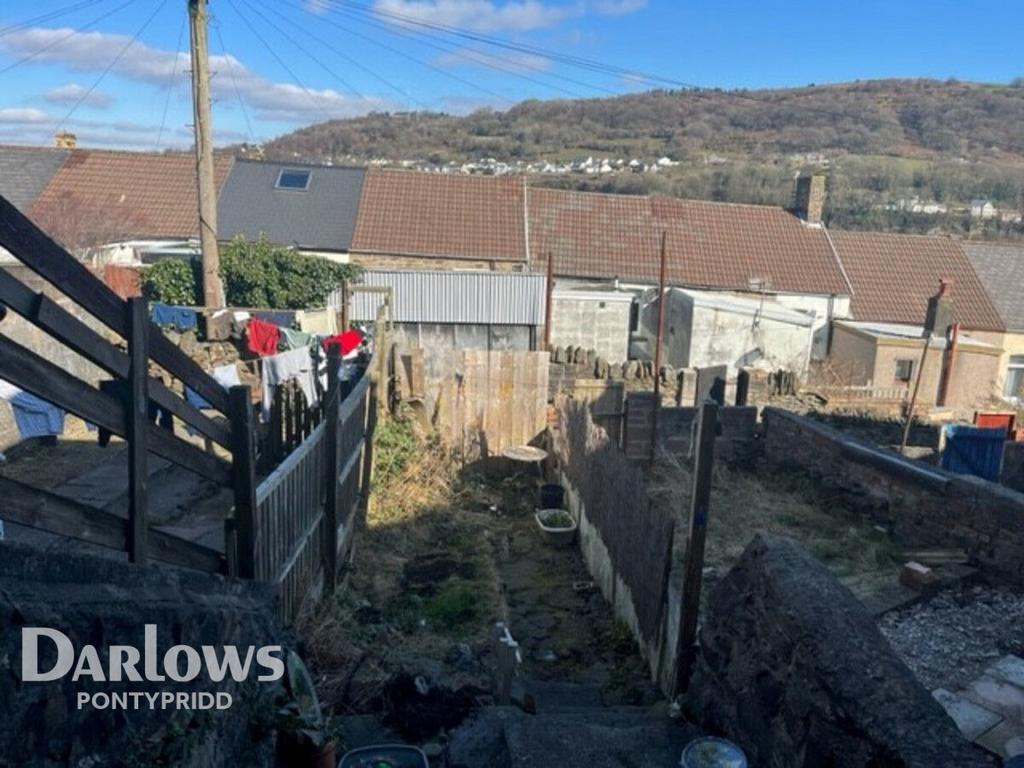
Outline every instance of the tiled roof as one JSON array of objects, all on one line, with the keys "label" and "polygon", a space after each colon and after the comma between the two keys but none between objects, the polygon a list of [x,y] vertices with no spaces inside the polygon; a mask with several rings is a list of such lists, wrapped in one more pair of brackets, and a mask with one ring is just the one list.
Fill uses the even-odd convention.
[{"label": "tiled roof", "polygon": [[[38,215],[67,196],[88,200],[92,206],[106,202],[116,209],[120,218],[130,220],[131,237],[193,238],[199,234],[194,156],[186,153],[161,154],[81,149],[75,148],[32,207],[32,215]],[[234,159],[229,156],[218,156],[215,160],[215,179],[219,190]]]},{"label": "tiled roof", "polygon": [[952,279],[953,283],[950,294],[954,303],[954,316],[966,329],[985,330],[1002,330],[1004,325],[971,264],[960,242],[944,237],[882,233],[832,231],[831,236],[853,287],[851,307],[854,319],[860,321],[902,323],[919,325],[924,322],[929,298],[937,293],[940,279]]},{"label": "tiled roof", "polygon": [[976,242],[966,242],[964,246],[975,270],[1008,330],[1024,331],[1024,245],[1012,245]]},{"label": "tiled roof", "polygon": [[845,295],[850,292],[823,229],[808,226],[782,208],[632,196],[611,195],[530,188],[529,197],[531,252],[535,263],[545,264],[547,253],[554,253],[557,274],[565,276],[624,279],[650,283],[658,281],[661,232],[667,232],[668,280],[673,285],[749,291],[752,280],[762,280],[771,291]]},{"label": "tiled roof", "polygon": [[[348,250],[351,242],[365,173],[365,169],[324,166],[309,166],[279,163],[236,160],[221,191],[218,209],[218,234],[224,240],[241,233],[251,240],[263,233],[274,242],[285,245],[296,245],[302,248],[341,251]],[[306,190],[282,189],[276,187],[281,170],[298,169],[309,172],[309,182]]]},{"label": "tiled roof", "polygon": [[366,175],[351,249],[356,252],[446,258],[513,261],[526,261],[524,195],[524,181],[519,177],[457,176],[397,171],[370,170]]},{"label": "tiled roof", "polygon": [[28,210],[69,155],[69,151],[52,148],[37,148],[14,146],[0,146],[0,194],[24,213]]}]

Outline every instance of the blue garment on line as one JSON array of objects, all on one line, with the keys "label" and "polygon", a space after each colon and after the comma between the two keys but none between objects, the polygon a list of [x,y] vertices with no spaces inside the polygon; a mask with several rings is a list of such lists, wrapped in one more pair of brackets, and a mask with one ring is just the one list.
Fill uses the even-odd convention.
[{"label": "blue garment on line", "polygon": [[212,405],[204,398],[188,386],[185,386],[185,398],[188,403],[201,410],[212,408]]},{"label": "blue garment on line", "polygon": [[183,307],[177,307],[155,302],[151,307],[151,318],[154,323],[162,328],[170,327],[179,332],[183,332],[198,328],[198,314],[196,310]]},{"label": "blue garment on line", "polygon": [[44,436],[59,435],[63,433],[65,413],[62,409],[27,392],[22,391],[13,397],[10,402],[19,432],[23,439]]}]

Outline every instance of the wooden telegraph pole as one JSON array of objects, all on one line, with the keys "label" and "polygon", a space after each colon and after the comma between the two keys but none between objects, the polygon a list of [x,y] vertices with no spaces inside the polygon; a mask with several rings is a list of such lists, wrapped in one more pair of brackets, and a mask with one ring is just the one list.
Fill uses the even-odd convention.
[{"label": "wooden telegraph pole", "polygon": [[203,273],[203,292],[204,306],[209,309],[222,306],[224,300],[222,286],[219,274],[219,257],[217,237],[217,212],[211,120],[207,26],[207,0],[188,0],[190,25],[192,82],[196,163],[198,184],[198,202],[200,239]]}]

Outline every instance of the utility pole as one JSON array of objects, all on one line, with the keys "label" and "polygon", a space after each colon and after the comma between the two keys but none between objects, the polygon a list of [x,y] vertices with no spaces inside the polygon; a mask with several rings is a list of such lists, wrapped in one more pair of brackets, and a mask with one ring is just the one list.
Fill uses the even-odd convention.
[{"label": "utility pole", "polygon": [[211,309],[222,306],[224,300],[219,271],[219,257],[217,237],[217,213],[211,119],[207,25],[207,0],[188,0],[189,8],[196,162],[198,185],[198,207],[203,279],[203,292],[204,308]]},{"label": "utility pole", "polygon": [[649,460],[652,465],[656,459],[657,434],[661,401],[660,384],[665,304],[666,300],[667,240],[667,229],[661,237],[658,305],[656,339],[654,354],[654,408],[652,417],[651,443]]}]

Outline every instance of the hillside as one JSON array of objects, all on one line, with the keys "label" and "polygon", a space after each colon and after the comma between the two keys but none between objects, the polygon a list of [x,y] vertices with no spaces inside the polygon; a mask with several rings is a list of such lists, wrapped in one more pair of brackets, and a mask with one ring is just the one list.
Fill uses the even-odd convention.
[{"label": "hillside", "polygon": [[[420,168],[457,170],[460,165],[491,158],[483,167],[487,172],[512,170],[538,174],[535,183],[622,192],[655,192],[693,198],[789,205],[794,171],[811,166],[827,167],[830,177],[830,216],[833,224],[914,231],[970,231],[998,236],[1020,236],[1024,232],[1014,219],[1024,208],[1024,81],[1003,85],[924,80],[880,80],[762,91],[654,91],[605,99],[526,101],[504,112],[484,110],[465,116],[426,113],[382,114],[318,124],[275,139],[264,147],[268,157],[340,162],[402,161]],[[1000,210],[999,220],[971,224],[965,208],[974,199],[990,199]],[[586,157],[611,160],[612,169],[602,173],[568,165]],[[630,172],[629,160],[650,168],[659,157],[671,159],[656,171]]]}]

